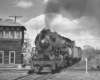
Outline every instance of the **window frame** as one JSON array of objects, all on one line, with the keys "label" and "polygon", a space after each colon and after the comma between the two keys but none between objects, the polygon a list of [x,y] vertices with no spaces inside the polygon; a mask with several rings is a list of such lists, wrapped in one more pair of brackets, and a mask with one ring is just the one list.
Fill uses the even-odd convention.
[{"label": "window frame", "polygon": [[1,30],[0,31],[2,31],[2,37],[0,37],[0,38],[4,38],[4,31]]},{"label": "window frame", "polygon": [[[15,51],[9,51],[9,64],[15,64]],[[11,53],[14,52],[14,63],[11,63]]]},{"label": "window frame", "polygon": [[15,30],[14,32],[13,30],[14,34],[13,32],[14,36],[14,37],[11,37],[11,33],[12,31],[10,29],[9,34],[9,38],[14,39],[15,39]]},{"label": "window frame", "polygon": [[[2,36],[0,37],[0,40],[1,38],[4,38],[4,39],[22,39],[22,35],[23,35],[22,29],[18,28],[18,30],[17,30],[17,28],[14,29],[14,30],[12,30],[9,28],[6,30],[6,28],[3,28],[3,30],[1,30],[2,31]],[[11,32],[14,31],[14,37],[11,37]],[[8,33],[5,32],[8,31]],[[6,34],[9,36],[6,36]],[[19,37],[16,36],[19,35]],[[17,32],[18,31],[18,32]],[[18,34],[17,33],[18,33]]]},{"label": "window frame", "polygon": [[19,37],[17,37],[17,31],[15,31],[16,35],[15,33],[16,37],[16,39],[21,39],[22,38],[21,34],[22,35],[21,31],[18,31]]},{"label": "window frame", "polygon": [[4,51],[1,51],[0,52],[2,52],[2,63],[0,63],[0,64],[4,64]]},{"label": "window frame", "polygon": [[10,38],[10,31],[8,31],[8,37],[5,36],[6,34],[6,30],[4,30],[5,33],[4,34],[4,38]]}]

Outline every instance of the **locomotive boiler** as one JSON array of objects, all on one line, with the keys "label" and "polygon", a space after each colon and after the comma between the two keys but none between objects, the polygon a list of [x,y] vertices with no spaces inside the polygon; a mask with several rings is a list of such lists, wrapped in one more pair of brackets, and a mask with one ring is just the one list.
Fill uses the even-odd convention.
[{"label": "locomotive boiler", "polygon": [[31,69],[35,71],[33,72],[40,72],[46,67],[50,68],[49,69],[52,73],[57,72],[58,72],[63,68],[69,65],[72,65],[73,61],[73,47],[72,42],[74,42],[69,39],[60,35],[56,32],[51,32],[50,29],[46,29],[44,28],[36,37],[35,41],[36,51],[35,49],[35,54],[33,54],[31,61]]}]

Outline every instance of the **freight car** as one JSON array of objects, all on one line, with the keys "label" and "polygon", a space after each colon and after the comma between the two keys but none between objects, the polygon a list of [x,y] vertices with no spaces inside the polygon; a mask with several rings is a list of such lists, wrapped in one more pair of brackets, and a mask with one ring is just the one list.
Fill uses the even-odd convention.
[{"label": "freight car", "polygon": [[78,61],[80,61],[82,57],[82,51],[80,47],[78,47],[78,52],[79,58],[78,56]]},{"label": "freight car", "polygon": [[73,49],[72,52],[73,50],[73,55],[72,58],[73,56],[73,61],[76,62],[80,61],[82,56],[82,51],[80,47],[76,47],[76,46],[71,49]]},{"label": "freight car", "polygon": [[[32,57],[31,60],[31,69],[35,71],[33,72],[40,72],[46,67],[48,67],[51,72],[51,73],[58,72],[63,68],[69,65],[72,65],[73,61],[74,48],[73,48],[74,46],[72,45],[73,43],[74,42],[69,39],[60,35],[56,32],[51,32],[50,29],[43,29],[37,36],[35,40],[35,44],[36,48],[35,52]],[[77,50],[77,56],[76,56],[77,58],[78,54],[81,54],[79,53],[78,52]],[[76,55],[75,53],[74,57]]]}]

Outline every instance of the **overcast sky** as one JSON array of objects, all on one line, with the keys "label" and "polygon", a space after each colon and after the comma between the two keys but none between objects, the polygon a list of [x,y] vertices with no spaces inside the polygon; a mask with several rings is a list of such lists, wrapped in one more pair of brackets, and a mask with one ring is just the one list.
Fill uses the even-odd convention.
[{"label": "overcast sky", "polygon": [[[59,11],[60,7],[58,10],[58,3],[65,5],[66,4],[62,3],[61,2],[62,0],[60,0],[58,0],[59,2],[56,2],[57,0],[51,0],[52,1],[56,1],[54,2],[56,3],[53,2],[52,7],[50,2],[48,7],[47,4],[49,0],[0,0],[0,18],[6,19],[11,17],[8,16],[12,16],[16,15],[18,16],[22,16],[22,18],[17,19],[17,21],[24,25],[27,29],[29,34],[29,37],[34,40],[38,29],[38,32],[43,28],[45,27],[45,17],[46,17],[44,13],[48,13],[54,11],[55,14],[56,12],[56,15],[52,20],[50,24],[50,29],[55,30],[62,35],[67,37],[71,39],[76,41],[76,45],[82,47],[84,45],[90,45],[96,48],[100,48],[100,27],[99,17],[100,10],[98,10],[96,11],[97,8],[100,9],[100,7],[98,5],[100,5],[96,3],[98,3],[99,0],[95,0],[96,2],[95,1],[96,6],[95,7],[94,4],[88,4],[92,6],[92,9],[89,5],[89,7],[85,10],[84,5],[79,7],[81,7],[84,8],[84,11],[88,11],[91,10],[89,11],[91,12],[86,12],[85,13],[86,14],[81,14],[84,13],[82,10],[80,11],[79,11],[80,9],[76,7],[73,8],[73,6],[72,4],[71,10],[65,6],[64,7],[63,5],[64,9],[61,9],[59,13]],[[48,9],[51,7],[54,8],[55,9]],[[95,15],[93,14],[91,14],[89,13],[94,13],[95,11]],[[68,1],[70,0],[64,0],[62,1]],[[76,14],[75,10],[77,10],[77,12]],[[73,15],[75,13],[74,17],[72,17]],[[66,8],[67,9],[69,10],[67,12]],[[93,16],[88,16],[90,15],[88,14],[92,15]],[[55,6],[53,7],[53,5],[57,5]],[[71,13],[72,15],[70,15]],[[86,15],[87,13],[88,15]],[[71,0],[72,1],[74,0]],[[71,5],[71,2],[70,3]],[[84,3],[85,5],[85,2]],[[73,10],[74,8],[74,11]]]}]

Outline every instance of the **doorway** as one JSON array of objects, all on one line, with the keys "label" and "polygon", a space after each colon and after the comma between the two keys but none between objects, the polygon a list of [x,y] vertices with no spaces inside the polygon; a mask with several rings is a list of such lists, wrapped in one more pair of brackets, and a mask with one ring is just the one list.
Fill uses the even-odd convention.
[{"label": "doorway", "polygon": [[10,51],[9,54],[9,64],[15,64],[15,51]]},{"label": "doorway", "polygon": [[4,62],[4,52],[2,51],[0,51],[0,64],[3,64]]}]

